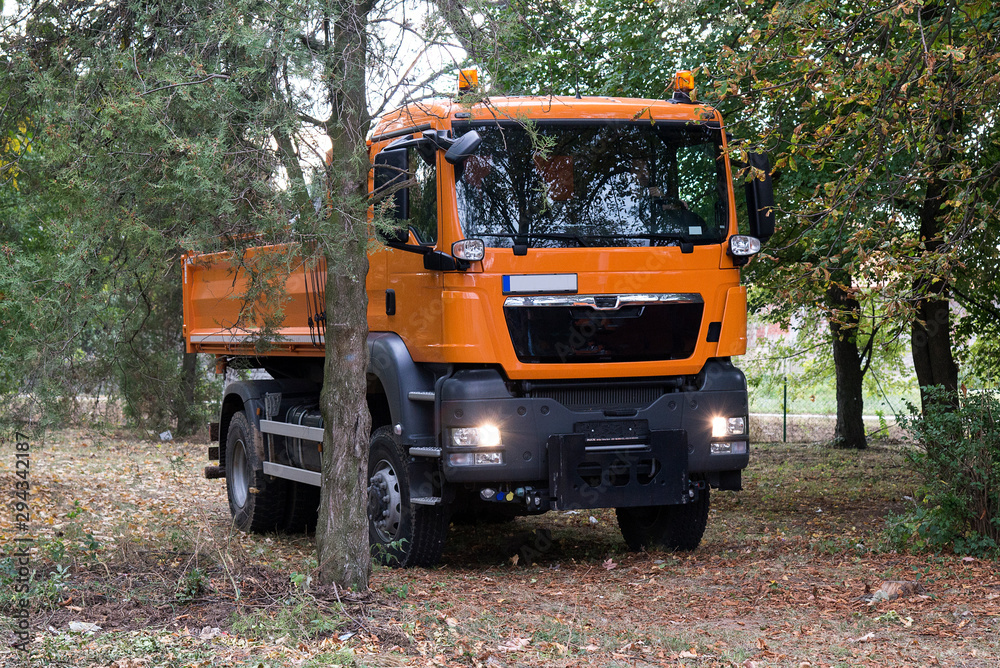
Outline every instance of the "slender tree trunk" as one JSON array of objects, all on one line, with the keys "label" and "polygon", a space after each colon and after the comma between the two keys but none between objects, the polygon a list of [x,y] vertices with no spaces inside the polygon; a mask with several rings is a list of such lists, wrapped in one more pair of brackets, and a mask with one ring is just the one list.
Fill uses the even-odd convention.
[{"label": "slender tree trunk", "polygon": [[327,75],[333,112],[327,128],[332,143],[331,162],[328,173],[331,199],[328,231],[335,243],[327,242],[326,325],[326,358],[320,408],[325,422],[322,487],[317,534],[317,545],[321,580],[357,590],[367,590],[370,568],[367,508],[368,451],[371,422],[366,400],[367,342],[367,297],[365,286],[368,264],[367,180],[369,165],[364,143],[369,121],[365,89],[368,3],[331,2],[333,40],[328,52]]},{"label": "slender tree trunk", "polygon": [[[856,299],[840,283],[831,283],[827,293],[827,300],[830,307],[830,319],[836,380],[837,417],[835,431],[835,444],[839,447],[855,449],[866,449],[867,443],[863,419],[863,372],[857,340],[860,307]],[[844,281],[850,286],[851,277],[847,274]]]}]

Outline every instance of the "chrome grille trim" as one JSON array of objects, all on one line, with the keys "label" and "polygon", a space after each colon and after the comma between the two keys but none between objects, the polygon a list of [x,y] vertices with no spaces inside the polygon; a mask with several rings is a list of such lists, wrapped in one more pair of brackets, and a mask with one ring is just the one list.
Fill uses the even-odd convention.
[{"label": "chrome grille trim", "polygon": [[[528,296],[510,296],[505,299],[504,307],[587,307],[597,310],[610,311],[629,306],[670,303],[703,303],[702,295],[694,293],[663,293],[657,294],[647,293],[645,294],[593,295],[550,295]],[[614,303],[609,302],[613,297]]]}]

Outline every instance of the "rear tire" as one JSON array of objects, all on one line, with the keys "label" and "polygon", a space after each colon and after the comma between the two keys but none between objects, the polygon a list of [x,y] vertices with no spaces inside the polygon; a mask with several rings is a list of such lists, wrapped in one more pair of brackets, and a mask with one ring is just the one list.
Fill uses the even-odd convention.
[{"label": "rear tire", "polygon": [[443,505],[415,505],[410,503],[409,456],[388,426],[382,426],[373,433],[370,443],[368,472],[369,480],[368,512],[371,553],[376,562],[393,567],[434,566],[439,561],[448,529],[448,514]]},{"label": "rear tire", "polygon": [[696,549],[700,543],[706,527],[710,502],[709,488],[706,483],[706,487],[698,492],[698,498],[691,503],[674,505],[642,507],[616,508],[618,524],[624,539],[630,550],[639,551],[646,549],[689,551]]},{"label": "rear tire", "polygon": [[255,445],[261,438],[261,434],[253,428],[244,412],[238,412],[232,416],[227,434],[225,458],[227,493],[234,524],[244,532],[262,533],[278,529],[285,519],[286,499],[288,491],[284,480],[276,478],[271,479],[263,473],[262,463],[256,451]]}]

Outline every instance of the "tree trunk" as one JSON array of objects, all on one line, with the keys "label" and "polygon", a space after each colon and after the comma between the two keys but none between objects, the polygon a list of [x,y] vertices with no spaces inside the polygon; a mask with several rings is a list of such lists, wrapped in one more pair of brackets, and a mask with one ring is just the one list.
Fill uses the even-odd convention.
[{"label": "tree trunk", "polygon": [[[854,449],[866,449],[867,443],[863,418],[863,382],[864,372],[857,342],[860,306],[855,298],[840,283],[832,283],[827,291],[827,300],[830,307],[829,323],[831,328],[836,381],[836,392],[837,414],[834,441],[838,447]],[[846,275],[846,284],[850,285],[851,277]]]},{"label": "tree trunk", "polygon": [[[947,280],[942,276],[919,277],[914,283],[914,290],[918,297],[916,312],[911,325],[911,347],[915,370],[921,394],[922,413],[926,416],[929,408],[936,403],[927,393],[927,387],[942,386],[954,399],[945,402],[945,407],[957,407],[958,369],[953,357],[950,336],[950,309]],[[943,245],[942,228],[943,205],[946,199],[945,184],[938,174],[945,170],[950,160],[951,150],[947,143],[949,139],[958,136],[963,117],[959,109],[949,118],[941,118],[938,130],[944,141],[941,148],[941,154],[933,164],[934,169],[920,211],[920,233],[925,255],[937,254]]]},{"label": "tree trunk", "polygon": [[917,291],[927,290],[928,294],[919,300],[916,313],[911,326],[911,344],[914,366],[921,394],[922,413],[926,416],[929,408],[937,403],[927,394],[927,388],[940,385],[955,398],[945,403],[946,407],[957,405],[958,369],[953,357],[950,336],[950,307],[945,286],[942,281],[936,281],[927,288],[918,282]]},{"label": "tree trunk", "polygon": [[182,359],[179,398],[180,404],[177,408],[177,421],[176,428],[178,436],[188,436],[196,432],[198,428],[197,419],[198,412],[195,408],[195,392],[198,380],[197,375],[198,366],[197,361],[197,353],[183,352]]},{"label": "tree trunk", "polygon": [[361,591],[367,590],[370,567],[367,507],[368,452],[371,421],[367,405],[367,297],[365,286],[368,264],[367,178],[369,162],[364,148],[369,119],[366,106],[367,3],[335,2],[328,13],[333,17],[333,42],[327,54],[327,80],[333,112],[327,126],[332,145],[328,177],[330,188],[329,218],[325,232],[327,269],[326,292],[326,356],[320,406],[325,426],[322,487],[317,530],[317,546],[321,581]]}]

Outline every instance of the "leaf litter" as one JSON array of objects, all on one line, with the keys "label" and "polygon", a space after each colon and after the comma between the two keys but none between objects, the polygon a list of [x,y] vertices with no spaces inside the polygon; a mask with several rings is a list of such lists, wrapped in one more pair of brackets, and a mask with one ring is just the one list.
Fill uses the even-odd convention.
[{"label": "leaf litter", "polygon": [[[312,536],[247,536],[232,530],[223,481],[203,479],[205,443],[139,441],[127,435],[68,430],[50,434],[32,453],[32,524],[36,580],[60,584],[38,599],[31,619],[36,655],[58,651],[62,661],[81,666],[288,665],[545,666],[621,665],[650,666],[993,666],[1000,653],[1000,583],[995,562],[947,555],[909,555],[878,548],[884,515],[898,509],[915,484],[903,470],[900,450],[885,447],[851,454],[815,446],[758,446],[740,495],[716,493],[703,546],[694,553],[629,554],[616,530],[613,511],[522,518],[506,525],[454,526],[442,565],[436,569],[374,570],[369,593],[359,594],[311,584],[304,590],[290,579],[295,572],[318,580]],[[0,516],[2,535],[12,536],[12,515]],[[12,490],[13,473],[5,461],[1,484]],[[66,641],[71,627],[88,629]]]}]

